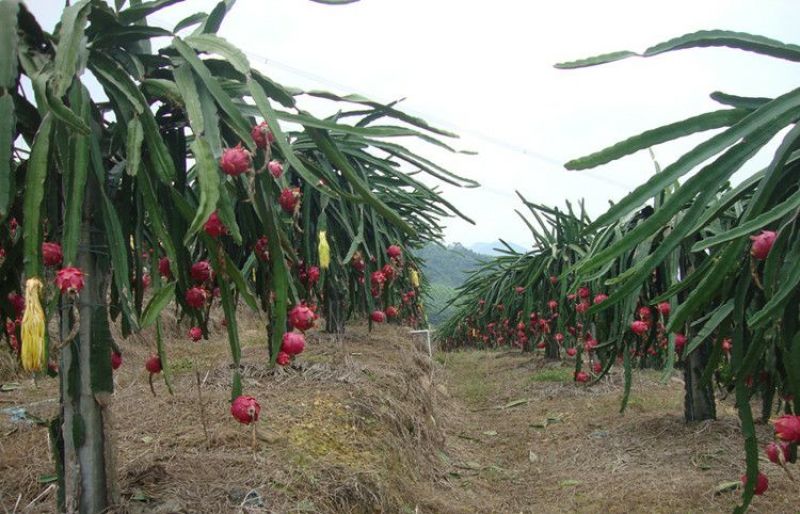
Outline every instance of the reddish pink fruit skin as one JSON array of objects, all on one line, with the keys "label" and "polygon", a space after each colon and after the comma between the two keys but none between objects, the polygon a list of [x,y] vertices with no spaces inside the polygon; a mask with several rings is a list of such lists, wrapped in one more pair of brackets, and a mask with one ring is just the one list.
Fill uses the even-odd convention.
[{"label": "reddish pink fruit skin", "polygon": [[638,313],[641,320],[646,321],[650,319],[651,317],[651,311],[649,307],[644,306],[639,309]]},{"label": "reddish pink fruit skin", "polygon": [[563,342],[564,338],[563,334],[561,333],[556,333],[554,336],[555,341],[559,343]]},{"label": "reddish pink fruit skin", "polygon": [[582,287],[578,289],[578,296],[581,298],[588,298],[590,294],[590,289],[586,287]]},{"label": "reddish pink fruit skin", "polygon": [[310,287],[317,283],[320,277],[320,269],[316,266],[310,266],[307,271],[307,285]]},{"label": "reddish pink fruit skin", "polygon": [[582,371],[580,371],[575,374],[575,381],[580,383],[584,383],[589,381],[589,376],[586,372]]},{"label": "reddish pink fruit skin", "polygon": [[599,304],[603,302],[608,299],[607,295],[603,293],[602,293],[595,295],[593,302],[595,304]]},{"label": "reddish pink fruit skin", "polygon": [[686,336],[680,333],[679,333],[675,335],[675,349],[677,353],[681,353],[687,342],[687,340]]},{"label": "reddish pink fruit skin", "polygon": [[274,136],[269,128],[268,124],[265,121],[255,126],[251,130],[251,135],[258,149],[264,149],[274,141]]},{"label": "reddish pink fruit skin", "polygon": [[554,275],[550,276],[550,282],[553,286],[554,285],[558,283],[558,277]]},{"label": "reddish pink fruit skin", "polygon": [[573,347],[572,348],[568,348],[566,351],[566,354],[570,357],[574,357],[577,353],[577,349]]},{"label": "reddish pink fruit skin", "polygon": [[116,352],[112,352],[111,355],[111,364],[112,370],[116,370],[121,366],[123,361],[122,356],[120,353]]},{"label": "reddish pink fruit skin", "polygon": [[749,236],[752,241],[751,252],[751,256],[757,260],[762,260],[766,259],[772,247],[777,236],[777,233],[773,231],[768,231],[766,230],[755,236]]},{"label": "reddish pink fruit skin", "polygon": [[269,261],[269,244],[267,236],[261,236],[257,241],[254,247],[254,251],[257,258],[263,262]]},{"label": "reddish pink fruit skin", "polygon": [[382,271],[376,271],[371,274],[371,283],[374,285],[381,285],[386,281],[386,277],[383,273]]},{"label": "reddish pink fruit skin", "polygon": [[387,248],[386,253],[387,251],[387,256],[392,259],[399,259],[402,255],[402,249],[397,245],[391,245]]},{"label": "reddish pink fruit skin", "polygon": [[153,355],[146,361],[145,366],[147,371],[152,374],[156,374],[161,372],[162,366],[160,358],[156,355]]},{"label": "reddish pink fruit skin", "polygon": [[585,313],[588,309],[589,308],[589,304],[584,302],[577,303],[575,308],[576,312],[581,314]]},{"label": "reddish pink fruit skin", "polygon": [[386,321],[386,315],[383,311],[377,310],[376,310],[371,313],[371,320],[376,323],[382,323]]},{"label": "reddish pink fruit skin", "polygon": [[551,311],[555,311],[558,307],[558,302],[555,300],[552,300],[548,301],[548,306]]},{"label": "reddish pink fruit skin", "polygon": [[43,242],[42,247],[43,261],[45,265],[51,267],[60,266],[63,260],[63,255],[61,246],[57,243],[49,242]]},{"label": "reddish pink fruit skin", "polygon": [[385,312],[387,317],[391,319],[395,318],[397,317],[399,312],[396,306],[390,306],[386,308]]},{"label": "reddish pink fruit skin", "polygon": [[[769,482],[767,476],[760,472],[759,472],[757,476],[754,491],[754,495],[761,495],[767,491]],[[747,482],[747,475],[742,475],[740,479],[743,485],[746,486]]]},{"label": "reddish pink fruit skin", "polygon": [[233,176],[238,176],[248,171],[251,163],[250,153],[239,144],[233,148],[226,148],[223,153],[219,163],[223,173]]},{"label": "reddish pink fruit skin", "polygon": [[220,219],[218,215],[217,211],[213,211],[204,225],[204,230],[207,234],[213,238],[217,238],[227,233],[227,229]]},{"label": "reddish pink fruit skin", "polygon": [[299,354],[303,352],[305,344],[305,340],[302,333],[292,332],[288,332],[284,334],[282,341],[281,351],[291,356]]},{"label": "reddish pink fruit skin", "polygon": [[186,303],[191,307],[197,309],[202,308],[205,303],[206,299],[206,291],[199,287],[192,287],[186,291],[185,296]]},{"label": "reddish pink fruit skin", "polygon": [[190,275],[192,279],[196,282],[204,282],[208,280],[212,277],[212,272],[210,264],[208,260],[203,260],[195,263],[191,266],[190,271]]},{"label": "reddish pink fruit skin", "polygon": [[779,445],[774,442],[770,442],[765,449],[765,453],[771,463],[780,464],[781,460],[780,454],[783,454],[783,462],[789,462],[791,455],[790,443],[783,442]]},{"label": "reddish pink fruit skin", "polygon": [[659,303],[657,309],[658,307],[659,312],[664,316],[668,316],[670,314],[671,310],[671,306],[669,302],[661,302],[662,303]]},{"label": "reddish pink fruit skin", "polygon": [[596,362],[593,364],[593,368],[592,368],[594,373],[597,374],[601,373],[602,369],[602,366],[600,362]]},{"label": "reddish pink fruit skin", "polygon": [[14,309],[15,313],[18,317],[22,315],[25,309],[25,301],[24,297],[18,294],[12,292],[7,295],[7,299]]},{"label": "reddish pink fruit skin", "polygon": [[231,414],[236,420],[243,424],[249,424],[258,420],[260,412],[260,406],[256,399],[252,397],[243,395],[236,398],[231,405]]},{"label": "reddish pink fruit skin", "polygon": [[314,313],[307,306],[300,304],[293,307],[289,313],[289,321],[293,328],[301,331],[305,331],[313,327],[314,323]]},{"label": "reddish pink fruit skin", "polygon": [[68,267],[58,270],[55,280],[56,286],[60,289],[62,293],[75,292],[80,292],[84,286],[84,274],[79,268],[73,267]]},{"label": "reddish pink fruit skin", "polygon": [[729,338],[725,338],[722,342],[722,348],[726,353],[730,353],[732,349],[732,343],[730,339]]},{"label": "reddish pink fruit skin", "polygon": [[188,334],[190,339],[194,342],[195,342],[199,341],[202,337],[202,331],[200,327],[193,327],[189,330]]},{"label": "reddish pink fruit skin", "polygon": [[783,415],[774,421],[775,435],[781,440],[792,443],[800,443],[800,416],[796,415]]},{"label": "reddish pink fruit skin", "polygon": [[282,351],[280,351],[277,356],[276,359],[276,363],[281,366],[285,366],[289,364],[291,360],[291,356],[287,353]]},{"label": "reddish pink fruit skin", "polygon": [[283,173],[283,168],[282,163],[276,160],[270,160],[267,166],[270,173],[273,177],[277,179],[281,177]]},{"label": "reddish pink fruit skin", "polygon": [[287,188],[282,190],[279,199],[279,203],[283,211],[288,214],[293,214],[295,211],[300,199],[300,189],[295,187],[296,188]]},{"label": "reddish pink fruit skin", "polygon": [[635,321],[631,323],[631,329],[635,334],[641,336],[648,332],[649,327],[644,321]]},{"label": "reddish pink fruit skin", "polygon": [[163,257],[159,259],[158,267],[160,275],[166,279],[171,278],[171,272],[170,261],[168,257]]},{"label": "reddish pink fruit skin", "polygon": [[520,286],[518,286],[515,288],[515,292],[518,294],[523,294],[525,290],[524,287]]},{"label": "reddish pink fruit skin", "polygon": [[385,264],[380,270],[383,275],[384,275],[385,279],[385,280],[390,281],[394,279],[395,275],[395,271],[394,266],[393,268],[391,264]]}]

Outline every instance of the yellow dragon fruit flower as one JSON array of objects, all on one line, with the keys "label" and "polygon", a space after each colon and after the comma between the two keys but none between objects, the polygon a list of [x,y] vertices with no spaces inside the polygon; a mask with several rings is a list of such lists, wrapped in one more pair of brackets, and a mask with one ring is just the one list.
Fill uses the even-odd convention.
[{"label": "yellow dragon fruit flower", "polygon": [[323,269],[328,269],[330,264],[330,248],[327,240],[326,231],[322,230],[324,231],[319,231],[318,238],[319,239],[318,250],[320,266]]},{"label": "yellow dragon fruit flower", "polygon": [[410,272],[410,281],[412,285],[415,288],[419,288],[420,286],[419,272],[415,269],[411,269]]},{"label": "yellow dragon fruit flower", "polygon": [[40,302],[40,296],[43,285],[40,279],[34,277],[27,280],[25,288],[25,307],[21,327],[21,358],[23,369],[32,372],[40,372],[44,358],[45,340],[45,315]]}]

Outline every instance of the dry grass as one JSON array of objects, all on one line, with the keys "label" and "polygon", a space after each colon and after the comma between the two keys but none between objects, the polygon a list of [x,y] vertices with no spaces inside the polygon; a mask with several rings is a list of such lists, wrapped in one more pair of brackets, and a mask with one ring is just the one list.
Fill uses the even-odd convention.
[{"label": "dry grass", "polygon": [[[429,363],[416,352],[404,331],[383,327],[368,335],[364,327],[354,327],[340,344],[324,334],[310,333],[308,348],[291,370],[268,369],[259,320],[243,320],[242,331],[245,393],[257,396],[262,406],[256,451],[251,448],[251,430],[232,421],[228,411],[230,371],[226,364],[228,347],[221,333],[215,334],[214,341],[195,344],[187,342],[182,328],[175,329],[170,351],[175,396],[169,395],[162,381],[156,381],[157,398],[150,394],[143,362],[152,350],[147,337],[124,342],[124,364],[115,377],[116,389],[113,408],[122,500],[119,512],[359,512],[415,510],[416,504],[404,503],[434,479],[432,457],[444,439],[433,417]],[[23,507],[47,487],[38,480],[52,472],[46,430],[33,424],[13,423],[5,412],[0,417],[0,507],[12,511],[19,495]],[[22,378],[20,389],[3,395],[0,408],[13,405],[44,419],[56,414],[57,383],[52,379],[36,385]],[[209,439],[205,437],[200,415],[195,370],[200,373]],[[52,494],[38,504],[40,513],[53,510]]]},{"label": "dry grass", "polygon": [[[244,391],[257,397],[263,407],[255,452],[248,427],[234,423],[228,412],[230,371],[227,365],[227,344],[218,326],[212,342],[187,343],[184,328],[174,328],[170,351],[175,395],[170,397],[161,381],[156,384],[157,398],[150,395],[143,363],[152,350],[149,337],[123,342],[125,364],[117,373],[113,407],[121,496],[117,512],[393,512],[422,513],[525,512],[729,512],[737,502],[738,493],[712,494],[718,483],[737,479],[744,467],[741,440],[733,407],[721,402],[718,422],[687,425],[681,419],[681,384],[661,385],[656,374],[638,373],[627,413],[618,415],[622,379],[617,375],[591,388],[573,385],[570,370],[520,353],[472,352],[438,354],[433,365],[400,328],[383,326],[371,334],[357,325],[339,342],[323,334],[311,333],[307,350],[291,370],[268,369],[260,319],[243,319]],[[33,424],[11,422],[7,412],[0,412],[0,508],[12,512],[19,497],[19,510],[49,487],[39,480],[52,472],[46,430]],[[57,383],[45,379],[38,386],[19,376],[20,389],[0,394],[0,408],[23,407],[29,414],[46,419],[56,413]],[[763,465],[770,479],[770,492],[754,501],[753,512],[794,513],[800,508],[800,489],[774,466]],[[209,438],[205,437],[198,401],[195,371],[200,372]],[[52,512],[52,489],[31,511]],[[771,427],[761,426],[758,435],[768,440]]]}]

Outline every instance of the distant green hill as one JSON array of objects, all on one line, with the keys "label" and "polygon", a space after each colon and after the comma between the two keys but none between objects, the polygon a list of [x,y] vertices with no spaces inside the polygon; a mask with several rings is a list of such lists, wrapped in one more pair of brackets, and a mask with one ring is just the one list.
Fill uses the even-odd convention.
[{"label": "distant green hill", "polygon": [[462,284],[471,271],[482,262],[492,258],[478,254],[458,243],[444,247],[432,244],[427,245],[417,252],[417,256],[424,260],[423,270],[431,285],[430,296],[426,304],[429,321],[433,326],[448,318],[449,310],[439,313],[443,306],[454,296],[456,288]]}]

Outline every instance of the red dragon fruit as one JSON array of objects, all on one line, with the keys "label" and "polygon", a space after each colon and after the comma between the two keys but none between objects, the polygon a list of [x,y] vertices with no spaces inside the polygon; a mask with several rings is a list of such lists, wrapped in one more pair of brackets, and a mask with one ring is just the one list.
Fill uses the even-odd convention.
[{"label": "red dragon fruit", "polygon": [[170,279],[172,275],[171,270],[170,259],[166,256],[159,259],[158,267],[160,275],[166,280]]},{"label": "red dragon fruit", "polygon": [[[769,482],[767,476],[760,472],[759,472],[757,476],[754,491],[754,495],[763,495],[767,491]],[[740,479],[743,486],[747,485],[747,475],[742,475]]]},{"label": "red dragon fruit", "polygon": [[268,238],[265,236],[261,236],[257,241],[254,246],[254,252],[256,256],[260,261],[265,262],[269,260],[269,247]]},{"label": "red dragon fruit", "polygon": [[207,234],[213,238],[217,238],[223,235],[227,234],[227,229],[220,219],[218,215],[217,211],[213,211],[204,225],[204,230]]},{"label": "red dragon fruit", "polygon": [[201,260],[193,264],[190,269],[190,275],[193,281],[200,283],[210,280],[213,274],[209,261],[205,260]]},{"label": "red dragon fruit", "polygon": [[288,214],[294,214],[299,206],[301,195],[300,188],[296,187],[291,188],[286,188],[281,191],[279,198],[279,203],[283,211]]},{"label": "red dragon fruit", "polygon": [[281,351],[291,356],[299,354],[303,352],[305,345],[305,339],[303,333],[293,332],[286,332],[284,335],[282,340]]},{"label": "red dragon fruit", "polygon": [[185,296],[185,300],[187,304],[191,307],[195,309],[199,309],[203,307],[206,301],[207,297],[207,291],[200,287],[192,287],[186,291]]},{"label": "red dragon fruit", "polygon": [[749,237],[752,241],[751,252],[752,257],[758,260],[765,260],[767,257],[777,237],[777,233],[773,231],[763,230],[760,234]]},{"label": "red dragon fruit", "polygon": [[386,315],[383,311],[379,310],[374,310],[371,314],[370,316],[372,321],[376,323],[382,323],[386,321]]},{"label": "red dragon fruit", "polygon": [[63,260],[63,253],[60,244],[52,242],[43,242],[42,247],[43,261],[46,266],[53,267],[60,266]]},{"label": "red dragon fruit", "polygon": [[62,294],[80,292],[84,286],[84,273],[79,268],[73,267],[68,267],[58,270],[55,279],[56,286],[61,290]]},{"label": "red dragon fruit", "polygon": [[258,149],[265,149],[273,142],[275,138],[266,121],[265,120],[251,129],[251,135]]},{"label": "red dragon fruit", "polygon": [[649,327],[647,323],[643,321],[638,320],[631,323],[630,328],[636,335],[641,336],[647,333],[649,329]]},{"label": "red dragon fruit", "polygon": [[303,332],[313,327],[315,318],[313,311],[303,304],[298,304],[291,309],[288,316],[291,326],[298,330],[303,331]]},{"label": "red dragon fruit", "polygon": [[225,148],[219,162],[222,172],[231,176],[238,176],[248,171],[251,165],[251,157],[249,152],[240,144],[233,148]]},{"label": "red dragon fruit", "polygon": [[156,374],[162,372],[162,365],[160,357],[154,354],[149,357],[145,363],[145,367],[147,371],[151,374]]},{"label": "red dragon fruit", "polygon": [[195,326],[191,328],[190,329],[188,333],[189,338],[194,342],[195,342],[199,341],[202,337],[202,329],[199,327]]},{"label": "red dragon fruit", "polygon": [[231,414],[236,420],[243,424],[249,424],[258,420],[261,408],[256,399],[250,396],[245,396],[243,395],[236,398],[231,405]]},{"label": "red dragon fruit", "polygon": [[284,170],[281,162],[276,160],[272,160],[268,163],[267,167],[270,173],[274,178],[279,179],[282,175]]},{"label": "red dragon fruit", "polygon": [[289,364],[291,361],[291,356],[287,353],[283,351],[280,351],[276,357],[276,363],[281,366],[285,366]]},{"label": "red dragon fruit", "polygon": [[397,245],[391,245],[387,248],[386,252],[388,257],[392,259],[397,259],[401,258],[402,254],[402,249]]}]

